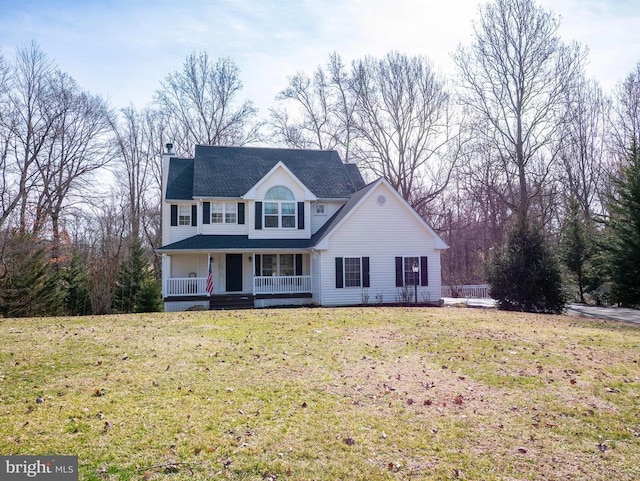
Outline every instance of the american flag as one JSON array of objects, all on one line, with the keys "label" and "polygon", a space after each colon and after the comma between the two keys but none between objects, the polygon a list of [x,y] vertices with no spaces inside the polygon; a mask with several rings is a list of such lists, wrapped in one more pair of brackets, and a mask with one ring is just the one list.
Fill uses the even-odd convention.
[{"label": "american flag", "polygon": [[212,273],[212,264],[210,259],[209,261],[208,274],[206,282],[206,290],[210,296],[212,295],[214,291]]}]

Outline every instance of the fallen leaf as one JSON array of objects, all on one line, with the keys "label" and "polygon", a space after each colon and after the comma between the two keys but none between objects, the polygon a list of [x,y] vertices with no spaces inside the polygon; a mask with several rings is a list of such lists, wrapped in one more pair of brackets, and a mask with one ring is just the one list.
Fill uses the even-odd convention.
[{"label": "fallen leaf", "polygon": [[527,449],[523,447],[520,447],[517,449],[518,453],[522,454],[526,454],[527,453]]},{"label": "fallen leaf", "polygon": [[344,439],[344,443],[350,446],[355,445],[355,443],[356,443],[354,439],[350,437],[348,437]]}]

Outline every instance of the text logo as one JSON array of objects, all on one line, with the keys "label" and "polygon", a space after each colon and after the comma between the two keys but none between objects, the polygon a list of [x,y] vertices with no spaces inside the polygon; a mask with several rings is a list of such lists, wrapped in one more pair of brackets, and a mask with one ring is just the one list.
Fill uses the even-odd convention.
[{"label": "text logo", "polygon": [[0,456],[0,481],[40,480],[53,481],[78,481],[78,456]]}]

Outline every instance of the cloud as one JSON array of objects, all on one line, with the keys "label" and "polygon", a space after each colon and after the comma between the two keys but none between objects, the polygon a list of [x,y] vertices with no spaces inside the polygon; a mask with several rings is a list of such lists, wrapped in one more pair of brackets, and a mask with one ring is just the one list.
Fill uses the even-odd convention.
[{"label": "cloud", "polygon": [[[254,100],[264,115],[278,92],[286,86],[287,77],[301,70],[311,74],[316,67],[326,63],[329,53],[337,51],[346,63],[367,55],[380,56],[392,50],[429,57],[436,68],[448,74],[454,72],[450,55],[460,43],[467,44],[471,39],[472,23],[478,12],[478,0],[283,0],[276,2],[253,0],[108,0],[100,2],[72,0],[5,0],[0,18],[0,48],[11,59],[15,45],[27,45],[32,39],[84,88],[107,96],[115,106],[122,107],[131,102],[140,107],[151,101],[153,93],[167,74],[181,68],[186,56],[193,51],[205,50],[213,57],[230,56],[240,67],[244,84],[243,97]],[[539,0],[562,17],[561,35],[567,41],[574,39],[590,47],[589,75],[596,77],[608,90],[640,61],[640,39],[636,34],[640,19],[633,0]]]}]

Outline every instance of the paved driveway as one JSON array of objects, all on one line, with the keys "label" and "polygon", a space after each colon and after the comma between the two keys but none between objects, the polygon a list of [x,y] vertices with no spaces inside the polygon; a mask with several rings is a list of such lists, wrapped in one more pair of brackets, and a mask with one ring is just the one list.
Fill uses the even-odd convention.
[{"label": "paved driveway", "polygon": [[620,321],[640,324],[640,310],[635,309],[612,307],[592,306],[577,304],[568,304],[566,313],[570,315],[575,315],[585,317]]},{"label": "paved driveway", "polygon": [[[627,322],[640,325],[640,310],[635,309],[612,307],[592,306],[577,304],[568,304],[566,314],[584,317]],[[469,307],[479,307],[490,308],[495,307],[495,302],[491,299],[473,299],[451,298],[444,298],[445,305],[456,305],[465,304]]]}]

